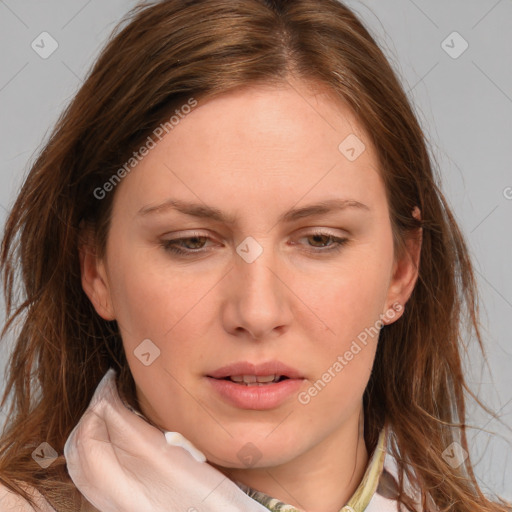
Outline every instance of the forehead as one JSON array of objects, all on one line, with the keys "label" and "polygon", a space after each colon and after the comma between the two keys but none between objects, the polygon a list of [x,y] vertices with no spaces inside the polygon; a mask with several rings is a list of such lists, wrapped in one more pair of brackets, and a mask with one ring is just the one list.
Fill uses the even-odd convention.
[{"label": "forehead", "polygon": [[264,85],[241,88],[207,100],[182,120],[175,133],[174,141],[178,144],[182,137],[189,139],[193,130],[199,144],[205,143],[205,149],[216,149],[211,147],[212,143],[221,143],[224,150],[230,148],[240,154],[254,155],[252,143],[256,143],[258,147],[295,156],[303,152],[309,152],[320,143],[316,153],[327,150],[339,157],[338,145],[348,134],[356,134],[362,139],[366,138],[363,131],[350,107],[325,86],[315,85],[299,82],[293,82],[276,86]]},{"label": "forehead", "polygon": [[145,204],[155,204],[171,196],[178,196],[185,200],[202,200],[211,205],[226,206],[226,202],[242,206],[249,203],[260,208],[268,208],[271,202],[298,203],[303,196],[305,202],[341,197],[373,201],[383,192],[373,148],[350,108],[324,89],[314,89],[299,82],[287,85],[250,87],[233,91],[199,103],[191,112],[180,117],[179,123],[137,164],[136,168],[123,182],[121,188],[129,188],[129,195],[138,196],[139,208]]}]

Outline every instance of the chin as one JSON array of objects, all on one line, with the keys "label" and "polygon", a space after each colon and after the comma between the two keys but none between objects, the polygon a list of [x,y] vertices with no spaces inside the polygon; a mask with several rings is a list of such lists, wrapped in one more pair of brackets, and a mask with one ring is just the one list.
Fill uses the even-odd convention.
[{"label": "chin", "polygon": [[239,470],[259,469],[278,466],[289,462],[297,456],[296,449],[291,453],[283,453],[282,446],[268,446],[260,450],[256,444],[249,441],[247,443],[243,443],[240,448],[234,452],[230,449],[224,453],[212,453],[206,450],[203,452],[207,458],[208,463],[225,473],[232,469]]}]

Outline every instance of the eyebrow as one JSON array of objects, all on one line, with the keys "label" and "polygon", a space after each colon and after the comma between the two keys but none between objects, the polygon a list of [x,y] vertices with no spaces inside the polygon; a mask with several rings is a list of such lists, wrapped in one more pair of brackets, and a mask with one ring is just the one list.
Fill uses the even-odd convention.
[{"label": "eyebrow", "polygon": [[[227,214],[216,208],[202,204],[189,202],[175,199],[169,199],[159,205],[142,207],[139,211],[137,215],[144,216],[151,214],[164,213],[169,210],[176,210],[184,214],[195,217],[208,219],[231,225],[236,224],[236,217],[232,215]],[[352,199],[331,199],[322,201],[299,208],[293,208],[284,213],[279,217],[278,222],[285,223],[290,223],[303,218],[331,213],[331,212],[345,210],[349,208],[353,208],[357,210],[369,212],[371,210],[367,205]]]}]

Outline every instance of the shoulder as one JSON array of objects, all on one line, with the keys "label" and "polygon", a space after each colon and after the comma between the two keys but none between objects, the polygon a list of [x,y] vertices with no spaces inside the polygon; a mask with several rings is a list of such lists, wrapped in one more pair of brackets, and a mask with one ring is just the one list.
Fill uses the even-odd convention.
[{"label": "shoulder", "polygon": [[32,488],[27,489],[30,494],[34,497],[37,508],[32,507],[24,498],[14,493],[9,489],[0,483],[0,512],[56,512],[36,489]]}]

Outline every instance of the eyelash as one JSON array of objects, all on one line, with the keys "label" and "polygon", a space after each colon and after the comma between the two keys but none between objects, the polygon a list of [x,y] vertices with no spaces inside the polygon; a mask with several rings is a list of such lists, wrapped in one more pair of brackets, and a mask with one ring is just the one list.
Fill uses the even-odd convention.
[{"label": "eyelash", "polygon": [[[205,252],[204,248],[195,250],[188,249],[182,250],[175,245],[180,242],[196,239],[211,239],[208,237],[197,234],[192,236],[188,237],[165,240],[162,240],[161,245],[166,251],[178,256],[189,257]],[[316,254],[327,253],[333,253],[338,252],[350,241],[346,238],[337,237],[326,232],[318,231],[303,236],[302,238],[319,237],[326,237],[334,242],[334,245],[329,246],[327,249],[323,248],[315,248],[306,251]]]}]

